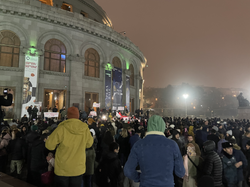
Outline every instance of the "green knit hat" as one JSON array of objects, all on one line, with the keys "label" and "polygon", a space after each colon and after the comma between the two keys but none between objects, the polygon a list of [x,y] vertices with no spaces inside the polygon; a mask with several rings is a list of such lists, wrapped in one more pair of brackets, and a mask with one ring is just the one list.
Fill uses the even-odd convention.
[{"label": "green knit hat", "polygon": [[31,131],[35,131],[38,130],[38,126],[36,125],[32,125],[31,127]]},{"label": "green knit hat", "polygon": [[159,131],[164,133],[166,128],[166,125],[163,119],[161,119],[163,118],[157,115],[153,115],[149,120],[148,122],[147,129],[148,132],[153,131]]}]

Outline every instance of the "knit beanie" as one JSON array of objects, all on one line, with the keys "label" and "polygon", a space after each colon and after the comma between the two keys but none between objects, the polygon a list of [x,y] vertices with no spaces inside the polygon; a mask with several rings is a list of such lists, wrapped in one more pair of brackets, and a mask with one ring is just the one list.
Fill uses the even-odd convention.
[{"label": "knit beanie", "polygon": [[161,117],[157,115],[154,115],[149,119],[147,129],[148,132],[153,131],[159,131],[164,133],[166,128],[165,122],[163,121],[162,117]]},{"label": "knit beanie", "polygon": [[226,133],[232,136],[232,130],[228,130]]},{"label": "knit beanie", "polygon": [[31,127],[31,131],[35,131],[38,130],[38,126],[36,125],[32,125]]},{"label": "knit beanie", "polygon": [[212,129],[214,129],[217,133],[218,131],[218,127],[217,126],[213,126]]},{"label": "knit beanie", "polygon": [[74,107],[70,107],[69,109],[68,107],[67,114],[67,118],[69,119],[74,118],[79,119],[79,112],[78,108]]}]

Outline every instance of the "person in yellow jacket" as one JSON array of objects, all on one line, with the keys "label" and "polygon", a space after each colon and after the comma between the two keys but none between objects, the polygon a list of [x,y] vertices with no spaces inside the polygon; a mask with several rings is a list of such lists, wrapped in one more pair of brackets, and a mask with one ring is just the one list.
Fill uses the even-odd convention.
[{"label": "person in yellow jacket", "polygon": [[86,170],[86,154],[85,149],[91,147],[93,143],[93,138],[91,134],[87,124],[79,120],[79,110],[75,107],[69,107],[67,113],[67,120],[60,123],[54,131],[47,140],[45,145],[48,150],[56,150],[55,159],[55,164],[54,171],[56,175],[56,186],[61,187],[80,187],[82,182],[82,176]]}]

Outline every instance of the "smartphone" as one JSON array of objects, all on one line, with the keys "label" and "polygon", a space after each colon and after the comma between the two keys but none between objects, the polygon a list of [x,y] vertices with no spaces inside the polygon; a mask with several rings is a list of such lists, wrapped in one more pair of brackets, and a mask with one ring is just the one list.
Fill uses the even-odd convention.
[{"label": "smartphone", "polygon": [[3,90],[3,94],[8,94],[8,88],[7,88]]}]

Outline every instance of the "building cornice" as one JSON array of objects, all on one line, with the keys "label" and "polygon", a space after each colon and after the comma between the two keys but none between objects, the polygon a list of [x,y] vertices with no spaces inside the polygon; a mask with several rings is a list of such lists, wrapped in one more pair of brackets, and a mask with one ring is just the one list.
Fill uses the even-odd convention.
[{"label": "building cornice", "polygon": [[0,66],[0,71],[11,71],[18,72],[22,72],[25,70],[17,67],[10,67]]},{"label": "building cornice", "polygon": [[[77,13],[66,12],[66,11],[58,8],[45,5],[41,7],[37,7],[32,5],[26,1],[21,1],[14,3],[12,1],[0,0],[0,13],[18,16],[22,17],[26,17],[30,19],[36,19],[45,22],[58,25],[80,31],[102,39],[114,44],[128,51],[137,57],[141,62],[146,62],[144,56],[137,46],[134,45],[127,37],[123,36],[104,24],[98,23],[90,19],[82,17]],[[31,0],[29,1],[35,1]],[[45,8],[42,7],[47,7]]]},{"label": "building cornice", "polygon": [[57,76],[70,77],[69,73],[64,73],[52,71],[41,70],[41,68],[39,72],[41,74],[53,75]]}]

